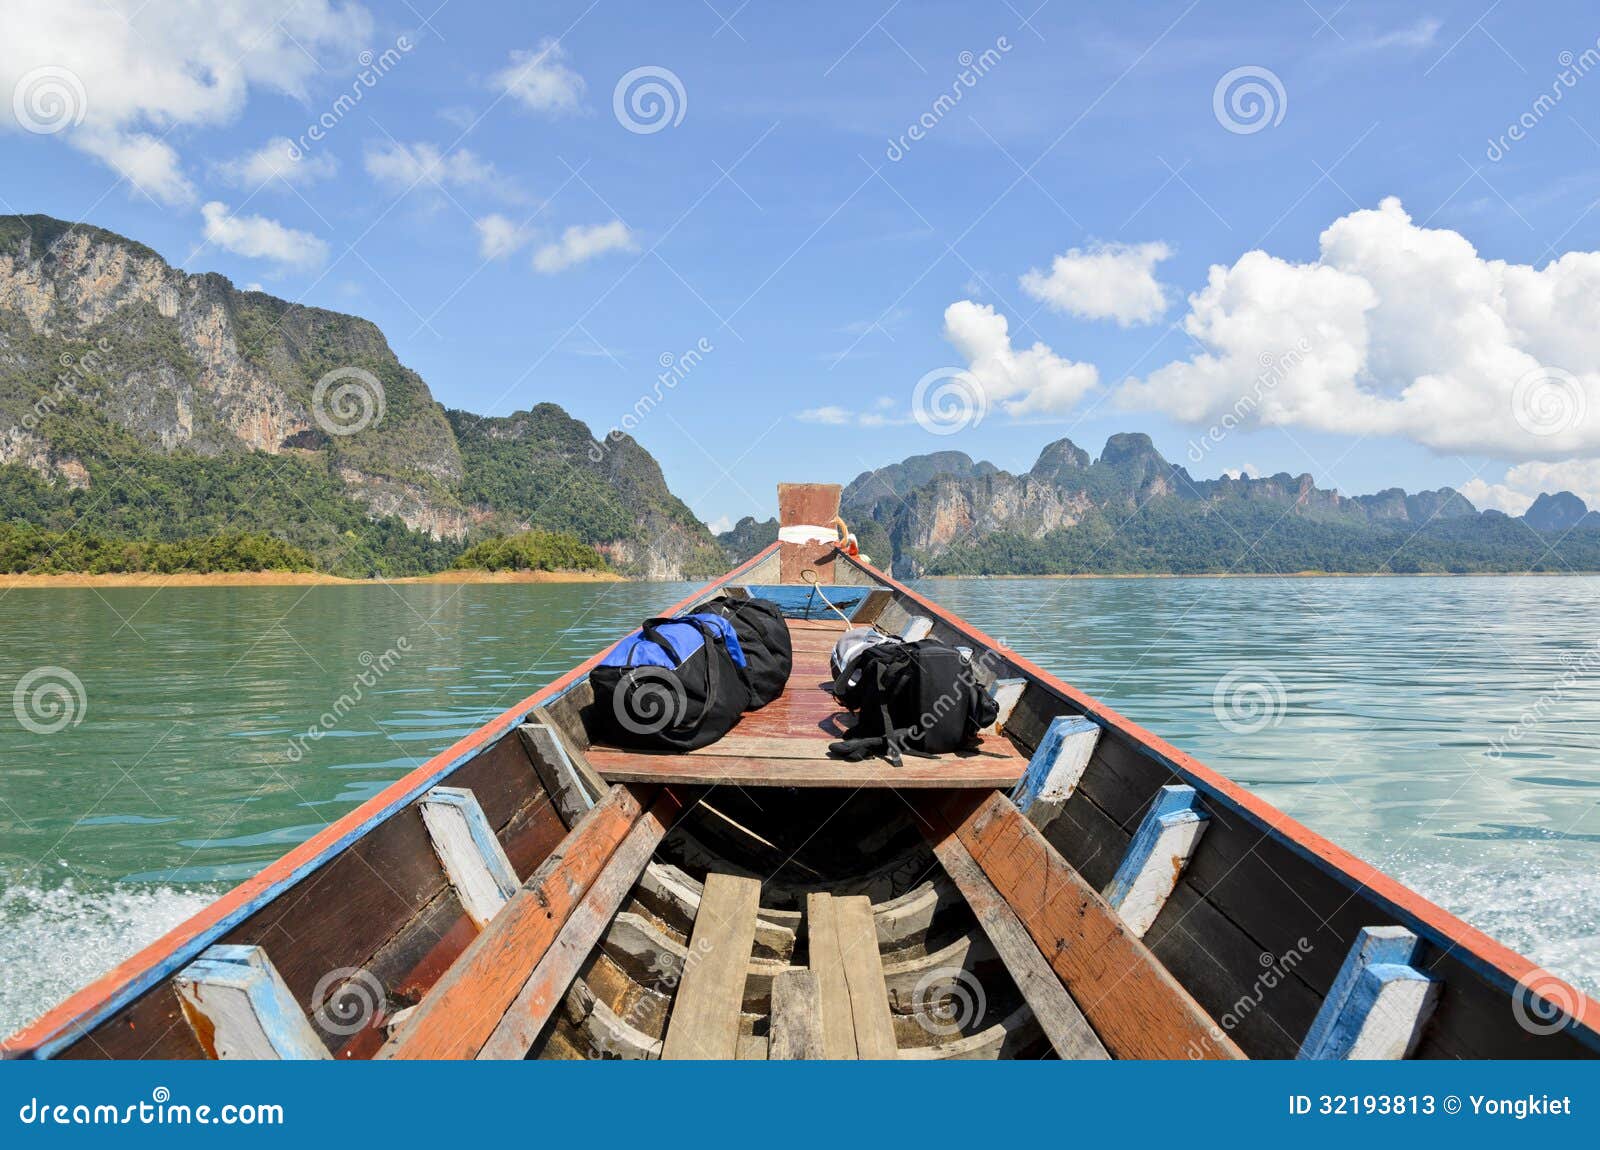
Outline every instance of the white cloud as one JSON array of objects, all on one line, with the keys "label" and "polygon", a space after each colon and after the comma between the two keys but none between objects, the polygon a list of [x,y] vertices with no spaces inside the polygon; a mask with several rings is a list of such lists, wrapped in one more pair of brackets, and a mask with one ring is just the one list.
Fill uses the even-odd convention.
[{"label": "white cloud", "polygon": [[337,162],[331,154],[303,155],[296,159],[297,149],[287,137],[278,136],[270,139],[253,151],[217,165],[219,175],[230,184],[254,190],[277,180],[287,185],[305,185],[333,175],[337,169]]},{"label": "white cloud", "polygon": [[1436,450],[1519,459],[1559,459],[1600,453],[1600,293],[1600,252],[1571,252],[1541,268],[1484,259],[1454,230],[1417,227],[1394,197],[1374,209],[1351,212],[1321,233],[1319,259],[1301,264],[1252,250],[1230,266],[1212,266],[1206,287],[1191,296],[1183,327],[1204,351],[1124,384],[1118,398],[1125,407],[1155,409],[1189,422],[1276,426],[1299,425],[1336,433],[1405,437]]},{"label": "white cloud", "polygon": [[732,530],[734,524],[731,517],[725,515],[706,523],[707,528],[714,534],[722,534]]},{"label": "white cloud", "polygon": [[636,247],[631,231],[622,220],[614,220],[604,224],[571,226],[564,231],[559,241],[541,246],[535,253],[533,263],[535,270],[545,274],[552,274],[597,257],[607,252],[632,250]]},{"label": "white cloud", "polygon": [[982,388],[989,406],[997,404],[1012,416],[1069,411],[1099,381],[1095,365],[1064,360],[1040,341],[1024,351],[1013,348],[1008,331],[1008,321],[991,307],[966,300],[949,305],[944,314],[944,336],[966,360],[968,370]]},{"label": "white cloud", "polygon": [[316,266],[326,259],[328,252],[325,242],[309,233],[288,228],[278,222],[262,216],[231,215],[225,204],[213,201],[203,205],[204,233],[207,241],[227,251],[250,258],[266,259],[286,266],[302,268]]},{"label": "white cloud", "polygon": [[[350,58],[371,33],[371,19],[360,5],[329,0],[240,0],[221,10],[210,0],[8,0],[0,46],[0,93],[11,94],[37,117],[58,128],[66,142],[96,157],[155,198],[170,204],[192,203],[194,192],[175,147],[161,138],[176,128],[217,126],[231,122],[242,112],[252,85],[304,99],[323,69],[317,57]],[[0,127],[11,127],[17,117],[0,113]]]},{"label": "white cloud", "polygon": [[1492,484],[1480,478],[1475,478],[1458,487],[1460,493],[1481,510],[1495,509],[1518,517],[1531,505],[1534,495],[1516,491],[1504,484]]},{"label": "white cloud", "polygon": [[1393,48],[1416,51],[1433,44],[1442,25],[1440,20],[1430,17],[1422,17],[1410,24],[1397,27],[1386,31],[1369,30],[1342,34],[1333,46],[1334,50],[1350,54],[1381,51]]},{"label": "white cloud", "polygon": [[531,110],[557,115],[578,110],[585,88],[585,82],[580,74],[563,64],[567,53],[556,39],[545,38],[535,50],[513,50],[510,55],[510,63],[490,78],[493,85]]},{"label": "white cloud", "polygon": [[407,143],[387,141],[368,145],[364,158],[365,169],[374,180],[392,191],[401,192],[425,182],[441,188],[472,188],[488,190],[509,198],[515,193],[492,165],[467,148],[458,148],[445,155],[437,146],[425,142]]},{"label": "white cloud", "polygon": [[1527,462],[1508,469],[1501,483],[1495,484],[1476,478],[1461,486],[1460,492],[1481,508],[1493,507],[1513,515],[1521,515],[1538,494],[1570,491],[1583,499],[1591,509],[1600,508],[1600,459],[1562,461],[1555,463]]},{"label": "white cloud", "polygon": [[1246,462],[1237,467],[1223,470],[1222,475],[1235,480],[1243,478],[1259,478],[1261,474],[1259,468],[1252,463]]},{"label": "white cloud", "polygon": [[872,404],[871,409],[859,411],[835,405],[829,405],[805,410],[796,414],[795,418],[803,422],[835,426],[854,426],[869,428],[909,425],[915,421],[909,414],[895,415],[889,412],[901,406],[900,402],[888,397],[881,397]]},{"label": "white cloud", "polygon": [[527,243],[531,237],[531,231],[526,226],[498,213],[492,213],[474,221],[478,233],[480,256],[486,260],[496,260],[508,257]]},{"label": "white cloud", "polygon": [[1155,276],[1155,265],[1171,256],[1171,249],[1162,241],[1137,244],[1106,243],[1093,245],[1086,249],[1075,248],[1055,257],[1048,274],[1035,269],[1021,276],[1020,287],[1030,296],[1058,311],[1089,319],[1113,319],[1121,326],[1150,323],[1164,315],[1167,304],[1164,289]]},{"label": "white cloud", "polygon": [[827,405],[802,411],[794,417],[803,422],[831,425],[847,425],[855,421],[856,415],[848,409],[834,405]]}]

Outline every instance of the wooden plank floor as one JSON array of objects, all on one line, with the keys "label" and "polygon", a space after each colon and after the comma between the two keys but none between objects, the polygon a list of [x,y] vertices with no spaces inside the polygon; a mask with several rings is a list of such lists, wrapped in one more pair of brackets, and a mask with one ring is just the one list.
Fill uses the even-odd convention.
[{"label": "wooden plank floor", "polygon": [[641,752],[595,745],[586,755],[591,766],[608,781],[757,786],[941,788],[1010,788],[1024,775],[1028,761],[1002,736],[986,735],[976,751],[927,759],[907,756],[899,769],[879,758],[853,763],[827,757],[828,743],[847,737],[849,716],[826,691],[831,678],[829,659],[835,640],[847,629],[843,621],[788,620],[795,663],[783,695],[762,709],[746,714],[730,734],[707,747],[683,754]]},{"label": "wooden plank floor", "polygon": [[703,896],[696,915],[689,950],[691,958],[685,965],[670,1016],[662,1053],[662,1059],[735,1059],[739,1052],[741,1004],[752,951],[761,886],[756,879],[713,872],[707,876]]}]

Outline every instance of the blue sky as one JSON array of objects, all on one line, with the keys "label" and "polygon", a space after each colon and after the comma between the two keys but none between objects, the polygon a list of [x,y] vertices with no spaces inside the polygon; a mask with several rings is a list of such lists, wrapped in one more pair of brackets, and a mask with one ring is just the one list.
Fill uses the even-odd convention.
[{"label": "blue sky", "polygon": [[[632,432],[661,462],[671,485],[708,521],[772,513],[776,481],[842,478],[912,453],[956,447],[1016,471],[1063,435],[1096,453],[1111,432],[1140,429],[1201,478],[1235,467],[1302,473],[1347,492],[1454,485],[1484,504],[1518,510],[1541,488],[1600,496],[1600,211],[1600,20],[1591,4],[1179,2],[1104,7],[1049,3],[555,3],[242,3],[229,23],[199,4],[24,0],[8,7],[0,79],[15,98],[0,138],[0,209],[85,220],[145,241],[177,264],[376,321],[444,404],[497,415],[554,400],[602,433],[647,403]],[[619,82],[636,71],[668,101],[664,122],[616,107]],[[65,85],[66,122],[19,126],[61,110],[17,103],[41,79]],[[672,388],[657,387],[661,363],[697,349],[691,369]],[[955,428],[914,410],[947,385]],[[334,113],[337,98],[359,87],[361,101]],[[280,138],[306,145],[286,164]]]}]

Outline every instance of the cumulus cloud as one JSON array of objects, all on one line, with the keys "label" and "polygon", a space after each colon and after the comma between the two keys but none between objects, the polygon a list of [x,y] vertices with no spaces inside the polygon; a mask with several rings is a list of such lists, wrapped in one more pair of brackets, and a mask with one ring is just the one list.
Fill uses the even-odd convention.
[{"label": "cumulus cloud", "polygon": [[1442,452],[1475,453],[1513,459],[1558,459],[1600,452],[1600,291],[1600,252],[1571,252],[1541,268],[1482,258],[1461,233],[1417,226],[1394,197],[1372,210],[1353,211],[1322,232],[1318,260],[1290,262],[1258,250],[1246,253],[1230,266],[1212,266],[1206,286],[1191,296],[1183,327],[1204,351],[1121,386],[1122,406],[1158,410],[1189,422],[1273,426],[1299,425],[1336,433],[1401,436]]},{"label": "cumulus cloud", "polygon": [[476,220],[474,225],[478,233],[480,256],[487,261],[507,258],[526,244],[531,237],[531,231],[525,226],[499,213],[492,213]]},{"label": "cumulus cloud", "polygon": [[1055,257],[1048,273],[1033,269],[1020,278],[1022,291],[1056,311],[1090,319],[1112,319],[1123,327],[1154,322],[1164,314],[1167,304],[1165,292],[1155,275],[1156,264],[1169,258],[1172,250],[1163,242],[1134,244],[1108,243],[1073,249]]},{"label": "cumulus cloud", "polygon": [[446,154],[433,144],[423,142],[409,143],[386,141],[368,145],[364,158],[365,170],[375,181],[392,191],[401,192],[425,182],[441,188],[485,189],[502,195],[510,195],[509,186],[492,164],[466,148],[457,148]]},{"label": "cumulus cloud", "polygon": [[635,244],[632,232],[622,220],[614,220],[604,224],[571,226],[566,229],[558,241],[541,246],[534,254],[533,263],[535,270],[545,274],[553,274],[612,251],[634,250]]},{"label": "cumulus cloud", "polygon": [[1237,467],[1222,470],[1222,475],[1235,480],[1243,478],[1260,478],[1261,473],[1259,468],[1252,463],[1246,462]]},{"label": "cumulus cloud", "polygon": [[585,82],[579,74],[565,64],[566,52],[557,40],[546,37],[535,50],[513,50],[510,56],[510,63],[491,77],[492,85],[531,110],[556,115],[577,111],[585,90]]},{"label": "cumulus cloud", "polygon": [[1098,381],[1097,369],[1092,364],[1076,363],[1058,356],[1042,341],[1020,351],[1012,346],[1007,319],[990,306],[965,300],[951,304],[944,313],[944,337],[966,360],[968,371],[982,389],[988,406],[998,406],[1012,416],[1069,411]]},{"label": "cumulus cloud", "polygon": [[171,0],[157,5],[138,0],[8,0],[0,46],[0,92],[12,94],[11,115],[0,113],[0,125],[44,133],[59,132],[69,144],[95,157],[150,196],[167,204],[191,203],[195,192],[176,149],[162,138],[174,128],[215,126],[233,121],[243,109],[252,85],[304,99],[323,68],[317,56],[352,55],[371,33],[371,19],[360,5],[323,0],[238,0],[221,19],[212,0]]},{"label": "cumulus cloud", "polygon": [[295,145],[286,137],[278,136],[270,139],[255,150],[218,165],[218,174],[228,183],[253,190],[276,181],[286,185],[305,185],[333,175],[337,169],[337,163],[332,154],[304,155],[297,159]]},{"label": "cumulus cloud", "polygon": [[1600,460],[1568,460],[1556,463],[1529,462],[1510,468],[1500,483],[1490,483],[1478,477],[1460,486],[1461,493],[1481,508],[1495,508],[1512,515],[1521,515],[1539,493],[1569,491],[1581,497],[1591,509],[1600,509]]},{"label": "cumulus cloud", "polygon": [[231,214],[224,203],[213,201],[202,206],[205,240],[227,251],[250,258],[266,259],[288,267],[304,268],[318,265],[327,258],[327,246],[322,240],[309,233],[288,228],[274,220],[262,216]]}]

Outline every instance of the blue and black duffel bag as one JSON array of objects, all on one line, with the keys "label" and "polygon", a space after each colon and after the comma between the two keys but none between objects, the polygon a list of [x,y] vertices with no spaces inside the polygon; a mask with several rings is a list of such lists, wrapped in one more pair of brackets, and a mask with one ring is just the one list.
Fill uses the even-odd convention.
[{"label": "blue and black duffel bag", "polygon": [[589,675],[595,699],[588,713],[590,733],[600,742],[643,750],[691,750],[714,743],[736,724],[750,697],[744,676],[745,658],[735,629],[728,620],[714,614],[693,614],[670,618],[652,618],[609,653]]}]

